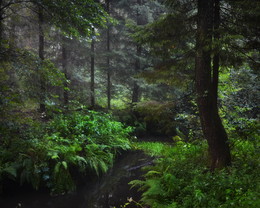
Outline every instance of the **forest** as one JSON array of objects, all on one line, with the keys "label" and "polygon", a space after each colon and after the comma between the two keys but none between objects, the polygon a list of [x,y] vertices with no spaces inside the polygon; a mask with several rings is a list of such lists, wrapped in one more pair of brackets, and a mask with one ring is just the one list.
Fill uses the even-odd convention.
[{"label": "forest", "polygon": [[158,208],[257,208],[260,203],[260,138],[259,134],[260,72],[260,1],[256,0],[57,0],[0,0],[0,207],[5,208]]}]

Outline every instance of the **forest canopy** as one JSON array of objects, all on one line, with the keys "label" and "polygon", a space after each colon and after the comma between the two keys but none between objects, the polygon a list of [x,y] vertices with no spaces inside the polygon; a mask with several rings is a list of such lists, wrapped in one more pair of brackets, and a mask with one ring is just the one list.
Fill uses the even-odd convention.
[{"label": "forest canopy", "polygon": [[101,177],[111,169],[116,158],[125,152],[139,150],[154,158],[153,165],[145,168],[143,179],[130,182],[131,185],[140,189],[140,201],[131,200],[121,206],[152,207],[253,207],[259,203],[259,69],[259,36],[260,2],[256,0],[108,0],[101,1],[91,0],[56,1],[39,0],[0,0],[0,195],[12,181],[22,185],[27,184],[36,189],[47,188],[53,194],[58,194],[75,191],[83,176],[90,175]]}]

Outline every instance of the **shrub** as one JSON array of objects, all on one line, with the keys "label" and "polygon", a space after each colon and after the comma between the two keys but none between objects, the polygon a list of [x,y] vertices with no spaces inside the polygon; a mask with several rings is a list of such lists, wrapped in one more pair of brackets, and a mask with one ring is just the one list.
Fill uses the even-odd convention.
[{"label": "shrub", "polygon": [[139,113],[143,120],[146,124],[146,130],[151,133],[156,134],[169,135],[173,136],[176,135],[176,130],[175,132],[176,125],[174,121],[175,115],[175,109],[174,111],[175,106],[174,104],[170,102],[160,103],[156,101],[151,101],[147,102],[143,102],[139,103],[135,106],[134,110]]},{"label": "shrub", "polygon": [[139,186],[141,191],[143,191],[142,198],[142,203],[153,208],[173,207],[180,208],[194,208],[198,207],[209,208],[219,207],[224,208],[239,207],[244,208],[257,207],[259,203],[259,184],[259,149],[257,149],[257,145],[249,141],[236,141],[232,150],[233,156],[233,166],[223,170],[216,170],[214,173],[210,172],[205,168],[207,163],[207,156],[206,145],[204,142],[196,144],[190,144],[179,141],[176,146],[161,148],[162,144],[155,145],[151,145],[149,149],[144,143],[139,146],[150,154],[159,156],[154,165],[147,168],[147,172],[144,176],[144,180],[135,180],[130,183],[134,186]]},{"label": "shrub", "polygon": [[61,193],[67,191],[71,191],[75,189],[75,180],[72,173],[75,169],[83,173],[87,171],[97,175],[107,171],[112,165],[115,155],[122,150],[126,150],[130,148],[129,133],[132,131],[130,127],[126,128],[119,122],[112,120],[110,115],[89,111],[85,114],[81,113],[75,113],[68,115],[58,115],[52,120],[40,127],[32,126],[30,130],[24,131],[18,138],[8,141],[8,145],[1,145],[0,174],[0,181],[8,173],[13,177],[19,179],[21,183],[28,182],[36,189],[43,185],[49,187],[53,193]]}]

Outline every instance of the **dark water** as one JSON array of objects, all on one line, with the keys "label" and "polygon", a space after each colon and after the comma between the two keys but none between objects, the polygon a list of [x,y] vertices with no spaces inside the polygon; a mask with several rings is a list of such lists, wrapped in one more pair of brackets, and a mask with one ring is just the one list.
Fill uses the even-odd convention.
[{"label": "dark water", "polygon": [[[115,163],[113,168],[105,175],[100,178],[93,181],[86,180],[87,182],[80,186],[76,192],[72,194],[67,194],[63,196],[50,196],[48,192],[44,191],[14,190],[7,194],[0,197],[0,208],[19,208],[17,207],[26,208],[115,208],[113,207],[119,208],[127,202],[127,198],[131,197],[136,200],[139,200],[141,193],[134,189],[130,189],[128,183],[132,180],[140,178],[142,174],[141,166],[142,167],[152,163],[152,158],[148,157],[139,151],[134,152],[128,152],[121,155]],[[128,208],[135,207],[134,205],[132,206],[127,206]]]}]

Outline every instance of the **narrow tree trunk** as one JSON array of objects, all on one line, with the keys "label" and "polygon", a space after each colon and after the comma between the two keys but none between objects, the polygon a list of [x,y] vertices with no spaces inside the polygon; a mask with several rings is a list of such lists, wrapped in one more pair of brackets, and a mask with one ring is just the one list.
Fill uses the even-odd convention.
[{"label": "narrow tree trunk", "polygon": [[3,35],[4,31],[3,22],[3,14],[4,16],[2,7],[3,5],[3,0],[0,0],[0,63],[1,65],[4,60],[4,54],[3,39],[4,39]]},{"label": "narrow tree trunk", "polygon": [[[110,51],[110,26],[108,26],[107,31],[107,64],[106,62],[107,68],[107,108],[110,109],[111,109],[111,74],[110,59],[109,55]],[[110,11],[110,1],[108,0],[106,0],[106,6],[107,12],[109,15]]]},{"label": "narrow tree trunk", "polygon": [[91,87],[90,85],[91,91],[91,99],[90,97],[91,102],[91,106],[94,107],[95,105],[95,73],[94,69],[95,65],[95,41],[93,36],[91,44]]},{"label": "narrow tree trunk", "polygon": [[[44,23],[43,10],[40,6],[39,9],[38,17],[39,33],[39,49],[38,54],[39,52],[39,57],[41,60],[42,62],[44,59],[44,40],[43,23]],[[40,79],[40,112],[44,112],[46,111],[45,100],[46,92],[46,88],[45,81],[43,77],[43,73],[42,72]]]},{"label": "narrow tree trunk", "polygon": [[64,107],[67,108],[68,108],[69,99],[68,82],[68,78],[69,80],[68,74],[67,61],[68,57],[67,56],[67,52],[66,39],[64,36],[62,39],[62,65],[64,76],[65,74],[65,79],[66,79],[64,83],[63,99]]},{"label": "narrow tree trunk", "polygon": [[[132,103],[138,102],[139,100],[140,94],[139,96],[140,92],[140,87],[137,82],[138,81],[134,80],[133,92],[132,97]],[[137,48],[136,53],[135,68],[135,73],[137,74],[140,70],[140,62],[141,50],[141,46],[138,45]]]},{"label": "narrow tree trunk", "polygon": [[4,31],[3,24],[3,9],[2,11],[3,0],[0,0],[0,50],[2,48],[3,34],[3,29]]},{"label": "narrow tree trunk", "polygon": [[[230,152],[228,144],[228,138],[218,113],[217,99],[217,95],[219,60],[219,55],[215,53],[214,63],[214,67],[211,66],[212,42],[213,27],[214,19],[216,24],[219,24],[219,15],[218,6],[215,2],[215,0],[198,0],[198,21],[196,55],[196,80],[197,102],[200,118],[202,128],[204,136],[208,143],[209,149],[209,153],[211,164],[211,169],[220,168],[230,165],[231,161]],[[216,11],[214,9],[216,5]]]},{"label": "narrow tree trunk", "polygon": [[[138,102],[139,101],[140,93],[140,86],[139,86],[137,81],[135,79],[133,85],[132,99],[132,103]],[[137,44],[136,48],[136,52],[135,69],[135,74],[139,73],[140,71],[141,66],[140,61],[141,51],[142,49],[140,45],[138,44]],[[139,10],[138,10],[139,8],[142,4],[142,0],[137,0],[137,4],[138,8],[137,7],[136,21],[137,25],[141,25],[141,14]]]}]

